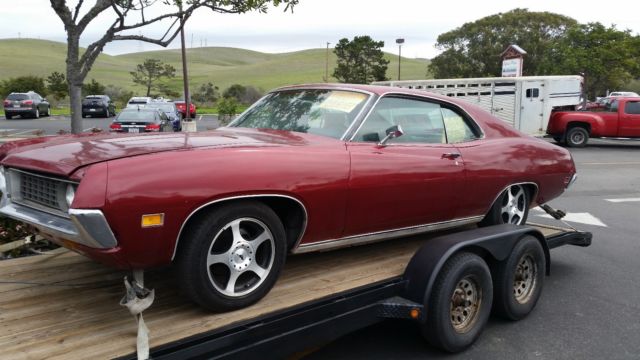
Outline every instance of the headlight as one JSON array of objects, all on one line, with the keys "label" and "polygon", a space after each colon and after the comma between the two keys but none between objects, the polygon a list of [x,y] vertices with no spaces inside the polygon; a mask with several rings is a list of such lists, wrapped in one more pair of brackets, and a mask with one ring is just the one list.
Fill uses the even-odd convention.
[{"label": "headlight", "polygon": [[68,184],[66,189],[65,198],[67,205],[70,208],[75,196],[75,189],[74,185],[70,184]]}]

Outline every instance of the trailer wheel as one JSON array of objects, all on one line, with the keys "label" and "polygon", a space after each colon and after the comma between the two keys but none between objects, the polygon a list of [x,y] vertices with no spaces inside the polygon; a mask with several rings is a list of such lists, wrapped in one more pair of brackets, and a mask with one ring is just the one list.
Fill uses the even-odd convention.
[{"label": "trailer wheel", "polygon": [[566,136],[566,142],[569,147],[582,147],[586,146],[589,138],[589,134],[587,130],[580,126],[575,126],[568,129]]},{"label": "trailer wheel", "polygon": [[544,251],[539,241],[534,237],[529,235],[522,238],[516,245],[508,258],[497,264],[494,281],[494,303],[493,307],[495,314],[510,320],[518,320],[527,316],[534,308],[542,292],[546,262]]},{"label": "trailer wheel", "polygon": [[449,352],[459,352],[471,345],[479,336],[489,318],[493,294],[491,275],[488,267],[484,260],[475,254],[463,252],[453,256],[447,261],[438,275],[432,292],[426,305],[427,313],[426,323],[423,329],[423,335],[430,344]]},{"label": "trailer wheel", "polygon": [[245,201],[222,206],[200,217],[196,223],[189,229],[188,234],[178,252],[177,265],[181,287],[184,293],[201,306],[212,311],[226,311],[245,307],[256,302],[266,295],[275,283],[284,264],[286,253],[286,237],[282,223],[272,209],[262,203]]}]

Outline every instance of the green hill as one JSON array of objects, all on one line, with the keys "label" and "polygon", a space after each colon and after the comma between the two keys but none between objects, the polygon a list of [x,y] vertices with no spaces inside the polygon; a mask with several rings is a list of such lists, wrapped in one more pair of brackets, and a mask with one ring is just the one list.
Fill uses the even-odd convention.
[{"label": "green hill", "polygon": [[[303,83],[322,82],[325,70],[326,49],[312,49],[287,53],[271,54],[242,49],[222,47],[188,48],[187,55],[192,89],[203,83],[210,82],[223,89],[234,83],[249,85],[267,90],[284,85]],[[37,75],[45,77],[54,71],[65,72],[66,43],[32,39],[2,39],[0,43],[0,80],[25,75]],[[142,88],[133,84],[129,72],[134,70],[135,66],[147,58],[156,58],[177,68],[177,75],[181,75],[181,64],[180,51],[175,49],[134,53],[115,56],[101,54],[87,77],[87,81],[92,78],[104,84],[110,84],[141,92]],[[425,79],[429,60],[402,58],[402,79]],[[392,54],[384,54],[391,61],[386,75],[390,78],[397,78],[397,56]],[[181,76],[170,80],[168,84],[176,90],[181,89]],[[336,56],[330,51],[329,68],[330,74],[335,66]]]}]

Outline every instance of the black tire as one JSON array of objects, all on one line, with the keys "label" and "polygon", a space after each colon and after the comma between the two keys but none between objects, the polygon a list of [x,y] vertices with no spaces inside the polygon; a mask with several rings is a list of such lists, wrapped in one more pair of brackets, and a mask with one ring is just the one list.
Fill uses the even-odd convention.
[{"label": "black tire", "polygon": [[484,328],[490,315],[493,293],[491,274],[485,261],[475,254],[463,252],[455,255],[448,259],[438,275],[428,301],[425,305],[427,310],[427,319],[422,332],[427,341],[433,346],[452,353],[462,351],[474,343]]},{"label": "black tire", "polygon": [[13,115],[11,114],[5,113],[5,118],[8,120],[12,119]]},{"label": "black tire", "polygon": [[561,144],[561,145],[565,143],[564,140],[563,136],[554,136],[553,138],[556,143]]},{"label": "black tire", "polygon": [[584,128],[579,126],[575,126],[568,129],[565,139],[566,142],[569,147],[585,147],[589,139],[589,132]]},{"label": "black tire", "polygon": [[39,119],[40,117],[40,112],[38,108],[36,107],[35,111],[32,113],[32,117],[35,119]]},{"label": "black tire", "polygon": [[[525,225],[528,217],[530,202],[531,204],[531,196],[526,186],[519,184],[511,186],[501,194],[492,206],[486,216],[479,224],[481,226],[487,226],[511,223],[518,225]],[[508,211],[515,207],[516,213],[512,214]],[[510,200],[516,200],[513,202]]]},{"label": "black tire", "polygon": [[534,308],[542,292],[546,268],[546,257],[541,244],[535,237],[527,235],[518,242],[507,259],[497,264],[494,273],[494,300],[493,309],[495,314],[508,320],[519,320],[527,316]]},{"label": "black tire", "polygon": [[[258,301],[268,293],[275,283],[284,264],[287,250],[284,227],[272,209],[262,203],[249,201],[242,201],[221,206],[213,211],[203,214],[189,227],[185,237],[180,241],[176,263],[182,291],[195,302],[206,309],[214,311],[227,311],[246,307]],[[217,257],[223,259],[207,265],[208,257]],[[237,222],[238,226],[239,241],[238,242],[232,224]],[[255,243],[260,237],[269,239],[254,248]],[[264,272],[262,277],[251,269],[257,267]],[[233,281],[234,286],[230,289],[233,274],[237,276]]]}]

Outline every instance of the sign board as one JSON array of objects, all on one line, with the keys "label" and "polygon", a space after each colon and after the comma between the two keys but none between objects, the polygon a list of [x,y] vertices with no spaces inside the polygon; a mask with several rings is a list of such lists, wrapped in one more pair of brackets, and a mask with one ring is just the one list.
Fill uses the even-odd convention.
[{"label": "sign board", "polygon": [[522,76],[522,64],[523,58],[512,58],[510,59],[504,59],[502,65],[502,77],[517,77]]}]

